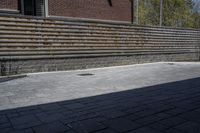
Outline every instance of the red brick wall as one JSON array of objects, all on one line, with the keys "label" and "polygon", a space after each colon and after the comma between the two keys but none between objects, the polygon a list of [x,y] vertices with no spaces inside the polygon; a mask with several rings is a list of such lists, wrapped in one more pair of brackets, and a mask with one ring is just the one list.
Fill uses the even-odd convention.
[{"label": "red brick wall", "polygon": [[112,0],[112,2],[113,6],[110,6],[108,0],[49,0],[49,15],[52,16],[57,16],[72,17],[81,18],[98,19],[107,20],[122,21],[126,21],[131,22],[131,4],[130,0]]},{"label": "red brick wall", "polygon": [[8,9],[13,10],[18,10],[18,0],[0,0],[0,11],[1,9],[5,9],[10,10]]}]

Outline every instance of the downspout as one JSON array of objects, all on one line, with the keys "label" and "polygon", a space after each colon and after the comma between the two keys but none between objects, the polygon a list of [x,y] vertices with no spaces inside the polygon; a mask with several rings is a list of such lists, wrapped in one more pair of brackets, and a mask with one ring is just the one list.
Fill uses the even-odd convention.
[{"label": "downspout", "polygon": [[160,20],[159,25],[162,26],[163,24],[163,0],[160,0]]},{"label": "downspout", "polygon": [[137,12],[136,17],[136,24],[139,24],[139,0],[136,0],[136,14]]},{"label": "downspout", "polygon": [[[200,60],[200,41],[198,41],[198,50],[199,62]],[[199,39],[200,37],[200,29],[198,33]]]},{"label": "downspout", "polygon": [[20,3],[21,9],[20,7],[20,12],[23,16],[24,14],[24,0],[21,0]]},{"label": "downspout", "polygon": [[134,0],[131,0],[131,22],[133,25],[134,21]]},{"label": "downspout", "polygon": [[131,5],[132,19],[132,23],[137,24],[139,24],[139,0],[131,0]]}]

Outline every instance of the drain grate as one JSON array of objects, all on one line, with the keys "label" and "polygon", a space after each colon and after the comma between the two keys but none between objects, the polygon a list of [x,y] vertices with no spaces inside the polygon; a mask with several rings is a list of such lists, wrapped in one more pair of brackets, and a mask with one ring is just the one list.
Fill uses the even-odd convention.
[{"label": "drain grate", "polygon": [[82,74],[77,74],[80,76],[91,76],[95,74],[90,73],[84,73]]}]

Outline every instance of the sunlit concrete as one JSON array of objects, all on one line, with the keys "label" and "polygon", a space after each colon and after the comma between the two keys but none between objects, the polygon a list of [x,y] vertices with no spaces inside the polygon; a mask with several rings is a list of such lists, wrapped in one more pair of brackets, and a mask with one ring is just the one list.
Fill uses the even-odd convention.
[{"label": "sunlit concrete", "polygon": [[[6,82],[0,83],[0,110],[8,109],[13,108],[48,103],[59,101],[70,100],[85,97],[95,96],[97,95],[106,94],[114,92],[118,92],[126,90],[130,90],[138,88],[166,83],[199,77],[200,77],[200,63],[188,62],[171,63],[163,62],[158,63],[154,63],[135,65],[102,68],[96,69],[80,70],[60,72],[40,73],[28,74],[28,76],[24,78],[13,80]],[[78,74],[86,74],[93,74],[95,75],[81,76]]]}]

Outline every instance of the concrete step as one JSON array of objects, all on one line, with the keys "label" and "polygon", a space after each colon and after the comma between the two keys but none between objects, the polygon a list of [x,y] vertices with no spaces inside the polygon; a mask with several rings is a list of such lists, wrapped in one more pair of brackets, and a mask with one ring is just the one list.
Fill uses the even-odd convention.
[{"label": "concrete step", "polygon": [[[103,46],[108,45],[113,46],[122,45],[126,46],[127,45],[134,45],[132,46],[139,45],[144,45],[144,46],[149,44],[161,46],[164,45],[177,45],[182,46],[190,44],[191,45],[197,45],[198,41],[184,41],[180,40],[166,41],[162,42],[158,40],[154,41],[146,40],[147,41],[143,40],[127,41],[118,41],[104,40],[106,41],[98,40],[92,40],[94,41],[88,40],[63,40],[65,41],[61,40],[49,40],[37,39],[39,40],[33,39],[24,39],[20,40],[14,39],[15,40],[4,39],[0,39],[0,45],[2,46],[6,46],[3,44],[13,44],[13,45],[21,43],[21,44],[25,44],[27,45],[35,43],[37,46],[37,44],[48,45],[58,45],[75,46],[85,46],[100,45],[100,44]],[[88,45],[89,44],[91,45]]]},{"label": "concrete step", "polygon": [[[42,47],[61,47],[121,47],[119,46],[126,47],[154,47],[152,46],[159,47],[174,47],[172,46],[183,47],[188,46],[188,43],[186,42],[179,43],[167,42],[155,42],[137,43],[122,43],[124,44],[116,43],[103,43],[99,42],[93,43],[72,43],[53,43],[32,43],[34,42],[27,43],[23,42],[25,43],[7,42],[9,43],[0,43],[0,47]],[[195,42],[191,42],[189,46],[200,46]]]},{"label": "concrete step", "polygon": [[191,47],[193,46],[188,47],[188,46],[181,47],[173,46],[175,47],[171,46],[164,46],[160,47],[156,46],[152,46],[144,47],[142,46],[138,47],[140,46],[128,47],[101,47],[103,46],[99,47],[84,47],[86,46],[82,47],[61,47],[63,48],[57,47],[48,47],[42,46],[30,47],[26,46],[28,47],[19,47],[15,46],[17,47],[12,48],[14,47],[2,47],[0,48],[0,52],[17,52],[32,51],[36,52],[37,51],[84,51],[95,50],[93,51],[98,50],[109,50],[107,51],[112,50],[154,50],[167,49],[167,50],[171,49],[173,50],[186,49],[190,50],[191,49],[196,49],[196,47]]},{"label": "concrete step", "polygon": [[3,35],[1,36],[0,37],[0,41],[10,41],[12,42],[13,40],[17,42],[21,40],[27,40],[25,41],[32,40],[30,41],[39,40],[44,40],[52,42],[63,42],[68,41],[66,42],[83,41],[97,41],[95,42],[101,41],[107,43],[105,42],[112,41],[118,42],[125,41],[130,42],[131,40],[134,44],[134,42],[141,42],[146,41],[150,42],[154,41],[156,42],[160,41],[171,42],[199,42],[200,40],[200,39],[185,39],[167,38],[142,38],[138,37],[128,38],[116,38],[98,37],[94,37],[90,36],[86,37],[79,37],[73,36],[63,37],[57,36],[59,37],[39,36],[30,36],[12,35]]},{"label": "concrete step", "polygon": [[[18,23],[7,23],[9,22],[2,23],[0,20],[0,25],[3,27],[7,27],[24,28],[38,28],[36,29],[42,28],[51,29],[72,30],[78,29],[81,30],[85,30],[106,31],[117,32],[115,31],[122,32],[139,32],[143,31],[153,33],[160,32],[160,30],[152,30],[154,29],[149,30],[145,29],[146,30],[139,29],[141,30],[135,29],[131,29],[115,28],[101,28],[89,26],[73,26],[67,25],[61,26],[55,25],[39,24],[40,25],[33,23],[34,24]],[[164,29],[162,33],[169,34],[173,34],[178,33],[182,35],[187,35],[187,32],[183,32],[171,31],[173,30],[169,31],[164,31]],[[199,32],[196,31],[194,32],[190,32],[192,35],[192,33],[195,34]]]},{"label": "concrete step", "polygon": [[[90,67],[97,66],[120,65],[142,62],[163,61],[172,61],[199,60],[199,53],[200,31],[192,29],[170,28],[145,26],[141,26],[129,24],[87,21],[49,19],[13,16],[0,16],[0,67],[4,66],[6,71],[2,73],[3,75],[16,73],[45,71],[54,70],[66,70],[74,68],[87,68],[89,64]],[[60,62],[57,66],[57,61]]]},{"label": "concrete step", "polygon": [[199,30],[195,29],[187,29],[181,28],[163,27],[157,27],[137,26],[139,25],[135,26],[130,24],[120,24],[110,23],[112,24],[97,22],[92,22],[74,21],[55,20],[51,19],[52,20],[44,19],[28,19],[21,17],[10,17],[12,18],[5,17],[1,17],[0,15],[0,21],[5,22],[25,23],[43,24],[54,25],[72,25],[87,26],[91,26],[107,28],[121,28],[130,29],[135,28],[133,29],[138,29],[143,30],[141,29],[150,30],[156,30],[161,31],[165,30],[166,31],[185,32],[189,31],[190,32],[199,32]]},{"label": "concrete step", "polygon": [[165,40],[177,40],[196,41],[200,41],[200,38],[180,37],[172,37],[152,36],[144,35],[146,36],[123,36],[125,37],[119,36],[111,36],[113,35],[108,36],[96,35],[90,34],[86,35],[82,34],[72,34],[60,35],[56,34],[58,35],[38,34],[31,34],[27,33],[20,34],[14,33],[10,34],[8,31],[8,33],[4,33],[0,32],[0,39],[33,39],[37,39],[42,37],[42,38],[46,40],[51,39],[58,40],[78,40],[82,39],[95,40],[155,40],[153,39],[160,40],[158,39]]},{"label": "concrete step", "polygon": [[132,35],[124,35],[112,34],[114,35],[108,34],[99,34],[81,33],[63,33],[41,32],[23,31],[17,31],[1,30],[0,33],[0,37],[5,37],[6,39],[7,35],[9,37],[18,37],[16,36],[23,37],[36,37],[47,36],[51,38],[60,37],[60,38],[65,37],[78,37],[78,38],[82,37],[105,38],[111,39],[114,38],[120,39],[127,38],[140,38],[145,39],[149,38],[152,39],[171,39],[176,40],[177,39],[186,40],[200,40],[200,38],[194,36],[192,37],[184,37],[184,38],[181,36],[180,35],[174,36],[173,37],[168,35],[163,36],[159,35],[147,35],[149,34],[143,35],[136,35],[138,34]]},{"label": "concrete step", "polygon": [[97,37],[114,38],[138,38],[145,39],[149,38],[162,39],[177,39],[186,40],[184,39],[193,40],[197,40],[200,38],[197,36],[190,36],[192,35],[185,36],[175,35],[171,36],[169,35],[151,34],[132,34],[126,35],[128,34],[124,34],[112,33],[114,34],[103,33],[95,32],[97,33],[84,32],[80,32],[80,31],[76,33],[72,32],[57,32],[41,31],[43,32],[38,31],[34,31],[18,30],[14,29],[10,30],[9,29],[5,29],[0,31],[0,36],[8,36],[6,35],[13,36],[37,36],[58,37]]},{"label": "concrete step", "polygon": [[[95,45],[97,43],[102,44],[122,44],[126,43],[131,44],[155,43],[174,43],[197,43],[200,41],[196,40],[165,40],[147,39],[143,40],[143,39],[138,40],[136,39],[129,40],[125,39],[123,40],[117,39],[119,40],[113,39],[94,39],[83,38],[77,39],[72,39],[66,38],[60,39],[48,38],[44,38],[40,37],[42,38],[0,38],[0,44],[5,43],[39,43],[48,44],[59,43],[64,44],[62,43],[69,44],[84,44],[86,43],[91,44],[91,43]],[[164,42],[161,42],[162,41]]]},{"label": "concrete step", "polygon": [[48,34],[52,32],[55,33],[57,33],[57,35],[67,34],[71,35],[69,34],[89,34],[93,35],[91,34],[106,35],[114,35],[121,36],[122,34],[122,37],[126,35],[129,35],[134,37],[135,36],[161,36],[180,37],[184,38],[186,37],[191,38],[189,37],[194,38],[199,38],[198,35],[199,34],[189,34],[185,35],[175,34],[165,34],[155,33],[157,34],[142,32],[143,33],[125,32],[116,32],[100,31],[83,30],[77,30],[79,29],[73,30],[63,30],[65,29],[60,30],[54,29],[56,30],[51,29],[47,29],[43,28],[42,29],[30,28],[26,29],[28,28],[19,28],[11,27],[13,28],[7,27],[3,27],[3,29],[0,25],[0,31],[7,31],[12,32],[12,31],[16,32],[21,31],[22,33],[22,30],[25,34],[27,32],[36,33],[40,33],[42,35],[44,33],[48,33]]},{"label": "concrete step", "polygon": [[82,51],[81,49],[78,51],[56,51],[52,50],[46,51],[31,51],[15,52],[7,52],[9,51],[3,52],[1,50],[0,56],[20,56],[37,55],[66,55],[83,54],[98,54],[115,53],[134,53],[151,52],[182,52],[195,51],[195,49],[165,49],[151,50],[153,49],[149,50],[90,50],[84,51],[86,50]]},{"label": "concrete step", "polygon": [[142,55],[152,55],[159,54],[157,55],[173,54],[181,54],[192,53],[196,53],[196,51],[170,51],[165,52],[161,51],[163,52],[146,52],[130,53],[114,53],[98,54],[87,54],[89,53],[85,54],[78,54],[64,55],[66,54],[62,55],[36,55],[32,56],[34,55],[26,56],[28,55],[22,56],[0,56],[0,60],[2,61],[4,60],[9,61],[13,60],[11,61],[18,60],[24,60],[41,59],[56,59],[60,58],[58,59],[65,58],[63,59],[72,58],[86,58],[91,57],[89,58],[100,57],[119,56],[125,56]]},{"label": "concrete step", "polygon": [[160,46],[154,45],[143,45],[145,46],[140,45],[134,46],[130,45],[124,46],[119,46],[121,45],[115,46],[102,45],[94,46],[62,46],[54,46],[36,45],[16,45],[12,45],[7,44],[3,45],[0,45],[0,52],[15,52],[32,51],[77,51],[98,50],[153,50],[168,49],[172,50],[175,49],[179,50],[180,49],[189,49],[187,50],[193,49],[197,49],[197,46],[187,46],[189,45],[182,46],[170,45],[172,46],[166,45],[168,46],[164,45]]}]

